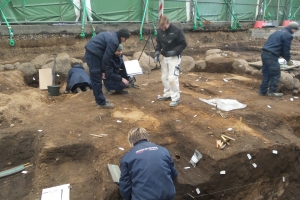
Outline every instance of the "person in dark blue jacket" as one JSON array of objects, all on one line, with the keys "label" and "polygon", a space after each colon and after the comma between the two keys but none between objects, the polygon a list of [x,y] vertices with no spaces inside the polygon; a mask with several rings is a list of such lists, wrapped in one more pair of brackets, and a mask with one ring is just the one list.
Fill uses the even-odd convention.
[{"label": "person in dark blue jacket", "polygon": [[261,56],[263,65],[262,66],[263,79],[261,84],[259,94],[262,96],[271,96],[280,97],[284,95],[281,93],[277,93],[278,86],[281,74],[280,65],[278,61],[278,57],[283,57],[287,62],[288,65],[293,65],[293,62],[289,59],[291,59],[290,51],[291,43],[293,39],[293,35],[299,28],[298,22],[291,22],[288,26],[282,29],[275,32],[270,36],[265,44],[262,49],[262,54]]},{"label": "person in dark blue jacket", "polygon": [[121,176],[119,182],[119,186],[120,192],[124,200],[173,200],[176,193],[174,183],[178,174],[174,166],[174,163],[168,150],[158,145],[148,142],[148,132],[143,128],[134,128],[129,131],[128,136],[129,143],[132,148],[129,152],[124,155],[120,162]]},{"label": "person in dark blue jacket", "polygon": [[67,93],[70,91],[74,92],[72,93],[77,93],[90,90],[91,86],[91,82],[90,79],[85,70],[79,63],[75,63],[69,71],[68,73],[67,80],[67,84],[66,88],[65,93]]},{"label": "person in dark blue jacket", "polygon": [[123,46],[120,44],[117,50],[111,60],[110,64],[111,65],[106,68],[104,84],[107,91],[113,90],[117,91],[114,93],[121,94],[126,94],[129,92],[128,91],[123,89],[128,88],[129,84],[129,80],[130,78],[127,74],[127,73],[122,56],[122,54]]},{"label": "person in dark blue jacket", "polygon": [[86,51],[85,56],[86,61],[88,65],[90,73],[90,78],[92,83],[93,91],[98,108],[113,108],[114,106],[113,104],[106,100],[103,94],[102,89],[102,79],[105,75],[104,74],[106,69],[110,64],[110,59],[114,54],[118,47],[120,43],[125,42],[130,36],[129,29],[121,29],[117,32],[102,32],[98,34],[87,43],[85,47]]}]

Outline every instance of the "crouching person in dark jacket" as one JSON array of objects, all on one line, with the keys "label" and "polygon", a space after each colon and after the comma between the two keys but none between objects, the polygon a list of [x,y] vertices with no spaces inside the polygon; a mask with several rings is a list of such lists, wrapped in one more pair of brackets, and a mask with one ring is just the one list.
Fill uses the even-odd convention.
[{"label": "crouching person in dark jacket", "polygon": [[68,73],[67,80],[67,84],[66,88],[65,93],[67,93],[70,91],[72,91],[74,93],[79,93],[83,91],[87,91],[90,90],[91,86],[91,82],[90,79],[85,70],[79,63],[75,63],[69,71]]},{"label": "crouching person in dark jacket", "polygon": [[105,71],[106,73],[106,79],[104,79],[104,85],[107,91],[114,90],[116,94],[126,94],[129,92],[128,91],[123,89],[128,88],[129,84],[129,80],[130,78],[127,74],[127,73],[122,56],[122,54],[123,46],[120,44],[112,58],[110,62],[110,65],[106,67]]},{"label": "crouching person in dark jacket", "polygon": [[298,22],[291,22],[288,26],[282,29],[275,32],[269,37],[267,41],[263,47],[261,56],[262,60],[262,68],[263,78],[260,87],[259,95],[264,96],[268,96],[279,97],[283,96],[283,93],[277,93],[278,86],[281,74],[280,65],[278,61],[278,57],[283,57],[287,62],[289,66],[293,64],[290,53],[291,43],[293,39],[293,35],[299,28]]},{"label": "crouching person in dark jacket", "polygon": [[121,175],[119,183],[120,188],[120,192],[124,200],[173,200],[176,192],[173,181],[177,178],[177,172],[174,166],[174,163],[167,149],[155,144],[148,142],[148,134],[144,128],[134,128],[129,131],[128,136],[129,143],[132,148],[129,152],[125,154],[121,161],[120,167],[121,171]]}]

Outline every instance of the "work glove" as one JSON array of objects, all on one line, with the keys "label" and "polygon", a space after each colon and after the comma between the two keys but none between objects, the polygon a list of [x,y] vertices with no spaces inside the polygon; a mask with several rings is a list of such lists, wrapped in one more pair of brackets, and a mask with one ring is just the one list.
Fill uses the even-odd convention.
[{"label": "work glove", "polygon": [[288,66],[290,66],[294,65],[293,61],[289,60],[287,63]]},{"label": "work glove", "polygon": [[156,51],[154,55],[154,58],[155,62],[159,62],[159,58],[160,52],[158,51]]},{"label": "work glove", "polygon": [[172,57],[177,55],[176,51],[172,50],[171,51],[167,51],[165,54],[165,57]]}]

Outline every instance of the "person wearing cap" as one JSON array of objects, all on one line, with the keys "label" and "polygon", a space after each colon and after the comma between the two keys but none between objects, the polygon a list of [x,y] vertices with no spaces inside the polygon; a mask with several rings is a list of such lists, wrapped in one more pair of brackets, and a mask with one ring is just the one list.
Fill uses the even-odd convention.
[{"label": "person wearing cap", "polygon": [[173,200],[176,193],[174,183],[178,174],[174,166],[174,163],[167,149],[158,145],[149,142],[148,133],[144,128],[132,128],[128,133],[128,139],[129,143],[132,148],[122,157],[120,165],[121,175],[119,182],[119,186],[120,192],[124,200]]},{"label": "person wearing cap", "polygon": [[130,37],[130,33],[128,29],[123,28],[116,32],[102,32],[98,34],[93,38],[89,40],[85,47],[86,50],[85,55],[85,59],[89,68],[90,74],[90,78],[92,83],[93,93],[94,94],[96,103],[98,108],[112,108],[115,106],[105,98],[102,91],[102,78],[104,75],[106,68],[110,66],[110,61],[112,57],[116,51],[120,43],[126,42],[126,40]]},{"label": "person wearing cap", "polygon": [[106,89],[109,93],[110,90],[115,90],[115,94],[128,94],[128,91],[123,89],[128,88],[129,84],[129,80],[130,78],[127,74],[122,55],[123,48],[122,44],[120,44],[117,50],[111,59],[110,64],[106,69],[105,79],[104,81],[104,85]]},{"label": "person wearing cap", "polygon": [[158,96],[158,100],[162,101],[166,101],[171,100],[170,106],[174,107],[178,105],[180,101],[179,76],[180,65],[181,59],[181,54],[183,50],[187,47],[187,43],[182,29],[170,23],[169,19],[165,15],[160,18],[159,24],[160,28],[157,31],[157,40],[156,38],[157,44],[155,50],[156,51],[154,56],[156,61],[159,61],[159,55],[162,54],[163,56],[161,63],[161,70],[162,74],[161,79],[164,86],[164,92],[163,96]]},{"label": "person wearing cap", "polygon": [[293,39],[293,35],[299,28],[299,24],[296,22],[291,22],[288,26],[271,34],[263,47],[261,56],[262,60],[262,68],[263,78],[260,87],[259,95],[263,96],[267,96],[280,97],[284,94],[277,92],[279,82],[281,74],[280,65],[278,61],[279,57],[283,57],[287,61],[287,65],[291,66],[293,63],[291,60],[290,50],[291,48],[291,43]]}]

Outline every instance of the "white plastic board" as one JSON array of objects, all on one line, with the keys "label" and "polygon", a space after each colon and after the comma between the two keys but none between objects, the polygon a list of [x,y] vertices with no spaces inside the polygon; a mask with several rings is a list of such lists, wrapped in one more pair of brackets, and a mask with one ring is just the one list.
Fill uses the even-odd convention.
[{"label": "white plastic board", "polygon": [[242,109],[248,106],[245,104],[243,104],[234,99],[221,99],[217,98],[208,100],[200,98],[199,99],[199,100],[215,107],[217,106],[218,109],[225,111],[229,111],[238,109]]},{"label": "white plastic board", "polygon": [[43,189],[42,192],[41,200],[70,200],[70,184],[66,184],[62,185],[49,188]]},{"label": "white plastic board", "polygon": [[124,62],[125,66],[128,76],[138,75],[143,74],[142,68],[141,68],[138,60],[133,60],[129,61],[126,61]]},{"label": "white plastic board", "polygon": [[51,86],[53,81],[52,69],[48,68],[44,69],[39,69],[39,88],[42,90],[48,89],[47,86]]}]

